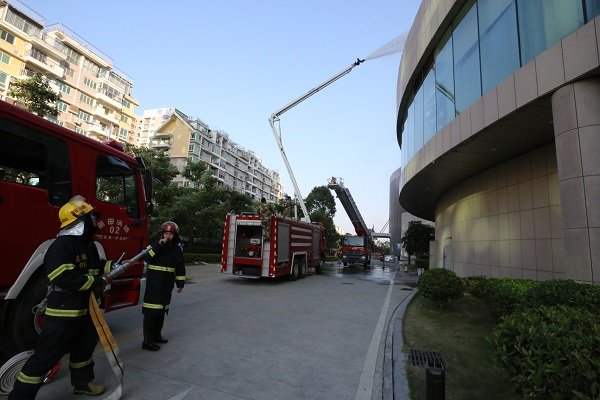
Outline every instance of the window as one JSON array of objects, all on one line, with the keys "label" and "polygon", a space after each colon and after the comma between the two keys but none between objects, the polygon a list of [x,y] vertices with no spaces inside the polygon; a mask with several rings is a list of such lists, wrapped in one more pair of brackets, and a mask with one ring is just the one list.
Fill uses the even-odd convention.
[{"label": "window", "polygon": [[56,107],[59,111],[66,112],[67,110],[67,105],[66,103],[59,100],[56,103]]},{"label": "window", "polygon": [[97,86],[97,84],[90,79],[86,77],[84,79],[84,84],[89,87],[95,90]]},{"label": "window", "polygon": [[424,134],[424,144],[436,134],[436,119],[435,88],[435,72],[433,67],[427,74],[423,84],[424,106],[424,124],[423,128]]},{"label": "window", "polygon": [[0,180],[28,186],[33,186],[48,191],[49,204],[60,206],[67,202],[71,197],[70,165],[68,147],[63,141],[41,133],[9,120],[3,120],[0,129],[0,136],[2,143],[0,147]]},{"label": "window", "polygon": [[123,122],[128,123],[129,119],[126,115],[122,114],[121,113],[120,121]]},{"label": "window", "polygon": [[71,88],[70,86],[60,81],[56,80],[55,82],[58,87],[59,91],[60,91],[66,94],[70,94]]},{"label": "window", "polygon": [[125,128],[120,128],[119,132],[119,136],[122,138],[126,139],[128,135],[128,130]]},{"label": "window", "polygon": [[454,96],[454,71],[452,55],[452,41],[449,33],[447,40],[439,50],[436,55],[435,61],[436,113],[436,123],[437,121],[436,131],[440,130],[450,122],[455,117]]},{"label": "window", "polygon": [[83,69],[90,71],[94,76],[97,76],[98,75],[100,70],[100,66],[99,66],[93,62],[85,58],[84,57],[83,64]]},{"label": "window", "polygon": [[582,2],[579,0],[528,0],[526,1],[519,1],[517,4],[521,51],[521,59],[523,64],[525,64],[575,30],[584,24]]},{"label": "window", "polygon": [[477,6],[469,2],[463,10],[464,17],[455,28],[452,36],[453,48],[455,91],[455,102],[456,114],[460,113],[467,109],[475,100],[481,97],[481,79],[480,74],[479,51],[478,29],[477,22]]},{"label": "window", "polygon": [[82,110],[79,110],[77,114],[77,117],[84,121],[89,122],[93,121],[92,120],[92,116],[88,113]]},{"label": "window", "polygon": [[7,87],[8,75],[5,73],[1,71],[0,72],[0,88],[5,88]]},{"label": "window", "polygon": [[93,106],[94,102],[94,100],[89,96],[83,93],[80,93],[79,99],[81,103],[83,103]]},{"label": "window", "polygon": [[41,28],[33,25],[24,18],[19,15],[9,8],[7,11],[5,19],[8,23],[12,25],[18,29],[29,35],[37,37],[41,37]]},{"label": "window", "polygon": [[1,29],[0,30],[0,39],[1,39],[9,43],[14,45],[15,40],[15,36]]},{"label": "window", "polygon": [[482,92],[485,93],[490,89],[498,84],[520,67],[519,46],[518,42],[516,8],[514,0],[479,0],[478,4],[481,60]]},{"label": "window", "polygon": [[139,205],[135,171],[124,161],[114,156],[101,156],[97,158],[96,167],[96,198],[101,201],[125,206],[127,215],[132,218],[139,218],[140,205]]},{"label": "window", "polygon": [[7,64],[11,63],[10,62],[10,56],[0,51],[0,62]]},{"label": "window", "polygon": [[596,17],[600,14],[600,0],[586,0],[586,21],[590,21]]}]

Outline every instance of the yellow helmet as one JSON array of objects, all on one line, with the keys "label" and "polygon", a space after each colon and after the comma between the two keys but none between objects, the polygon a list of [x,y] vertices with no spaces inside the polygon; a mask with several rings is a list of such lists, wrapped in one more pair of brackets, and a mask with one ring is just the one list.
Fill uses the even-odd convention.
[{"label": "yellow helmet", "polygon": [[70,199],[69,202],[62,206],[59,212],[58,216],[61,223],[60,229],[64,228],[74,222],[78,219],[91,212],[94,208],[90,204],[86,202],[84,197],[78,195]]}]

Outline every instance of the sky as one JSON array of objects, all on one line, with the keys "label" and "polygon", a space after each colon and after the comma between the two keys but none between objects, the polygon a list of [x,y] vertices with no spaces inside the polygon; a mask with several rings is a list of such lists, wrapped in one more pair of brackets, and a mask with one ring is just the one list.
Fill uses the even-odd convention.
[{"label": "sky", "polygon": [[[380,233],[389,220],[390,176],[400,165],[400,151],[396,136],[397,101],[396,92],[401,52],[399,46],[385,47],[409,31],[420,4],[420,0],[195,0],[105,0],[96,2],[64,0],[20,0],[42,17],[46,25],[60,23],[112,59],[115,67],[133,80],[132,94],[140,103],[135,112],[141,115],[144,109],[175,107],[187,115],[199,118],[212,128],[225,131],[233,141],[258,155],[264,166],[280,173],[285,192],[293,195],[294,189],[268,121],[271,114],[347,68],[358,58],[367,60],[349,73],[280,116],[283,145],[302,196],[306,197],[314,187],[327,185],[328,177],[341,177],[349,190],[367,226]],[[348,233],[354,233],[354,227],[337,198],[335,223]],[[384,49],[391,49],[391,54],[380,56]]]}]

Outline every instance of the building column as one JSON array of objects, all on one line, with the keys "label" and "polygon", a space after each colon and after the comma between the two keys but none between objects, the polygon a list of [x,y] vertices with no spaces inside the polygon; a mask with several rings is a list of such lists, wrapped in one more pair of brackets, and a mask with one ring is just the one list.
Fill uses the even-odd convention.
[{"label": "building column", "polygon": [[586,282],[600,283],[600,77],[576,82],[565,86],[556,91],[552,96],[553,121],[556,146],[558,174],[560,189],[563,229],[563,238],[565,250],[565,278]]}]

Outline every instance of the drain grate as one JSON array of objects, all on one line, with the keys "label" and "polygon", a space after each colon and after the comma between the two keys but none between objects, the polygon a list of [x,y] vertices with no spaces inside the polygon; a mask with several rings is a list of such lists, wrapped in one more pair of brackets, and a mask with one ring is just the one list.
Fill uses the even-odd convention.
[{"label": "drain grate", "polygon": [[420,350],[414,349],[409,349],[408,360],[413,366],[426,368],[429,367],[445,369],[446,365],[444,360],[440,353],[435,351]]}]

